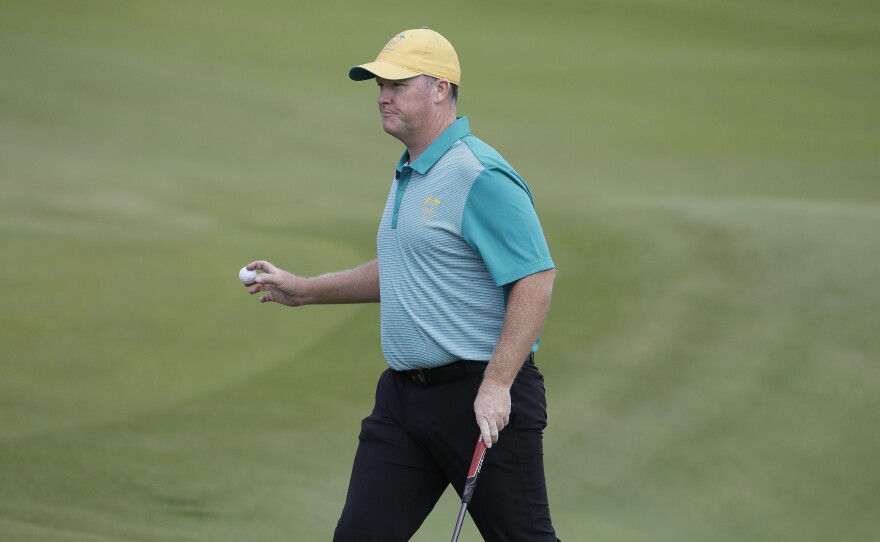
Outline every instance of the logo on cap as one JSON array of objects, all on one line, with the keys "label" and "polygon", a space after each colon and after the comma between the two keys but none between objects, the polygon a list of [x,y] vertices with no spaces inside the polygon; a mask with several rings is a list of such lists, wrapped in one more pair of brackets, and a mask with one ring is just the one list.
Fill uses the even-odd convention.
[{"label": "logo on cap", "polygon": [[387,43],[382,52],[389,52],[393,51],[394,47],[400,43],[400,41],[406,38],[405,34],[401,34],[393,38]]}]

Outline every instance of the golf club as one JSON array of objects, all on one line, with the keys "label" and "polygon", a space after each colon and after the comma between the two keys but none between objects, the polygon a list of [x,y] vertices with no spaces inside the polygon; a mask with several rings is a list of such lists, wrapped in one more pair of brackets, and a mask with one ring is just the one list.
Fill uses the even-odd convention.
[{"label": "golf club", "polygon": [[452,542],[457,542],[458,540],[467,507],[471,500],[483,462],[486,451],[486,446],[482,439],[479,437],[474,453],[462,495],[462,503],[452,538]]}]

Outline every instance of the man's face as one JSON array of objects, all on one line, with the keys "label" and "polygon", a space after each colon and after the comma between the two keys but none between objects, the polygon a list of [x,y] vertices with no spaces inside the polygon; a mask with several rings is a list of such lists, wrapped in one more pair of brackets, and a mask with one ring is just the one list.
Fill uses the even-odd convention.
[{"label": "man's face", "polygon": [[426,125],[432,112],[432,85],[426,85],[424,80],[420,77],[401,80],[388,80],[376,76],[376,80],[379,90],[378,103],[384,130],[388,133],[406,144],[413,139],[413,135],[417,135],[422,127]]}]

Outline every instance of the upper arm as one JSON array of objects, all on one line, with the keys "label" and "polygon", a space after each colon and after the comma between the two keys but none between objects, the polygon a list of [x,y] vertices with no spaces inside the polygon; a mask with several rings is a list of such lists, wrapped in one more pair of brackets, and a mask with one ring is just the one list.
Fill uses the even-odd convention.
[{"label": "upper arm", "polygon": [[514,304],[521,301],[528,303],[539,303],[546,299],[548,302],[551,297],[557,269],[553,268],[532,274],[519,279],[510,285],[509,304]]},{"label": "upper arm", "polygon": [[530,275],[555,268],[528,188],[514,172],[496,168],[488,168],[480,174],[471,188],[462,218],[462,236],[481,256],[494,283],[498,286],[509,284]]}]

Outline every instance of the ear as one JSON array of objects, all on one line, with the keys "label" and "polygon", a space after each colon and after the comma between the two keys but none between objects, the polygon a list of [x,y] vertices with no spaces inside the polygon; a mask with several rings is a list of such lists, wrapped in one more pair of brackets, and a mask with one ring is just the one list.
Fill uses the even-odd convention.
[{"label": "ear", "polygon": [[446,79],[438,79],[434,86],[433,99],[435,104],[441,104],[447,102],[451,91],[451,83]]}]

